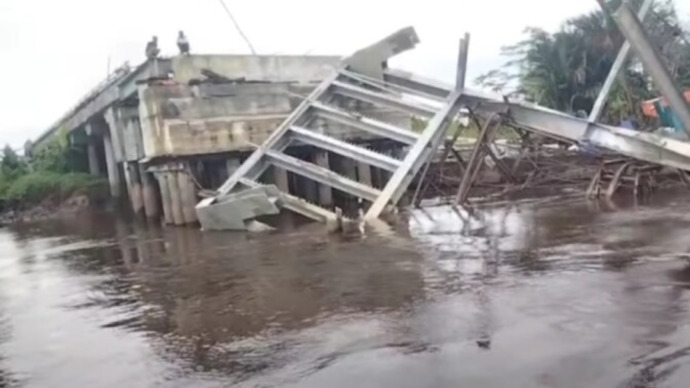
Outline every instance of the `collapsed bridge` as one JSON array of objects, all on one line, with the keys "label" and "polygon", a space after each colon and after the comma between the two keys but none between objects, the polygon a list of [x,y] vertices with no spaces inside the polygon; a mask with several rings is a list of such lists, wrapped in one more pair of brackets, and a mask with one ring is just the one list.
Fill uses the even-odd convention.
[{"label": "collapsed bridge", "polygon": [[[499,124],[557,140],[597,147],[641,161],[685,171],[690,169],[690,143],[661,135],[601,124],[592,119],[582,119],[530,103],[509,100],[503,96],[488,94],[465,86],[469,48],[469,35],[461,40],[455,85],[446,84],[387,67],[388,59],[415,46],[419,40],[413,28],[405,28],[343,60],[338,68],[317,87],[243,163],[217,191],[214,197],[204,199],[195,208],[203,229],[245,229],[248,221],[263,215],[275,214],[284,208],[321,222],[336,219],[335,211],[308,198],[286,180],[286,172],[316,184],[322,196],[329,197],[336,191],[344,195],[364,202],[365,220],[376,219],[398,203],[420,171],[424,171],[439,148],[445,142],[452,123],[469,114],[484,121],[459,189],[457,201],[462,204],[476,175],[480,158],[486,154],[495,158],[489,146]],[[629,7],[625,4],[617,13],[618,24],[646,65],[653,67],[652,76],[659,83],[666,81],[654,60],[655,53],[646,49],[644,31]],[[420,132],[389,122],[390,114],[376,115],[376,112],[393,112],[409,117],[424,118],[424,127]],[[356,141],[366,136],[396,143],[396,152],[381,148],[373,149],[366,143]],[[329,162],[329,155],[368,167],[362,170],[343,168],[343,163]],[[303,157],[289,150],[303,145],[314,151],[316,157]],[[371,179],[371,171],[383,171],[376,183]],[[664,92],[671,95],[675,92],[666,84]],[[630,47],[623,47],[622,56],[626,56]],[[618,69],[614,68],[611,77],[615,78]]]}]

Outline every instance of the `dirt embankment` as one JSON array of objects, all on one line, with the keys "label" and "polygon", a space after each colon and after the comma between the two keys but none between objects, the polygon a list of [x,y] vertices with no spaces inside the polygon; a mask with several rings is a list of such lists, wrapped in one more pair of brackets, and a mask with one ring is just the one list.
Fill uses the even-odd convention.
[{"label": "dirt embankment", "polygon": [[101,210],[105,208],[109,202],[109,200],[98,195],[81,193],[76,193],[65,199],[55,197],[51,197],[47,198],[36,205],[30,206],[24,208],[20,207],[6,210],[0,214],[0,226],[3,226],[15,223],[22,223],[33,222],[50,219],[56,219],[73,217],[96,210]]}]

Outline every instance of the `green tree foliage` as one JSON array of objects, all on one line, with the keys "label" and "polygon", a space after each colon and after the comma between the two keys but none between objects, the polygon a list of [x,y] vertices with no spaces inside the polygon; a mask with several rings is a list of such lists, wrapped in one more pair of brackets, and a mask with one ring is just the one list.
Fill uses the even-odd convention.
[{"label": "green tree foliage", "polygon": [[26,173],[27,169],[27,164],[23,157],[20,157],[14,150],[11,146],[7,144],[2,151],[2,159],[0,162],[0,173],[4,177],[8,179],[15,179],[22,174]]},{"label": "green tree foliage", "polygon": [[83,173],[69,173],[63,174],[47,171],[37,171],[21,176],[9,186],[4,195],[5,201],[17,207],[24,207],[36,204],[48,198],[54,199],[57,203],[76,193],[89,194],[96,191],[102,192],[105,185],[104,181],[91,175]]},{"label": "green tree foliage", "polygon": [[19,155],[9,146],[5,146],[2,151],[2,159],[0,163],[0,201],[5,207],[22,208],[36,204],[47,199],[52,199],[58,202],[75,193],[94,194],[101,194],[105,185],[105,180],[82,172],[84,164],[79,162],[82,158],[78,149],[70,145],[65,131],[63,129],[52,142],[43,148],[28,162],[24,157]]},{"label": "green tree foliage", "polygon": [[59,173],[79,172],[85,170],[83,150],[70,145],[66,129],[61,128],[56,137],[52,142],[41,149],[32,159],[32,168],[36,171],[47,171]]},{"label": "green tree foliage", "polygon": [[[476,81],[481,85],[506,94],[518,95],[536,103],[566,112],[590,111],[602,85],[610,70],[624,39],[610,15],[598,10],[593,12],[570,19],[555,33],[532,27],[525,30],[526,38],[514,45],[503,48],[502,52],[508,59],[505,65],[480,76]],[[669,0],[657,2],[645,22],[650,37],[659,48],[676,78],[683,87],[690,86],[690,46],[680,25],[676,11]],[[623,71],[611,93],[605,114],[604,120],[615,124],[626,117],[635,117],[642,121],[640,102],[658,96],[637,60],[631,60]],[[616,10],[620,5],[622,0],[611,0],[607,2],[607,9]],[[634,7],[639,7],[642,0],[631,1]]]}]

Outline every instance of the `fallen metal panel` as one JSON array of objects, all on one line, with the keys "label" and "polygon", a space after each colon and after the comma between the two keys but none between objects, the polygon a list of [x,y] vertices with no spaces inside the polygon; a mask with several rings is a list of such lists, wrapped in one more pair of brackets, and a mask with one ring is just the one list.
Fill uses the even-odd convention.
[{"label": "fallen metal panel", "polygon": [[311,105],[315,114],[321,118],[355,128],[384,138],[388,138],[408,145],[412,145],[418,140],[418,135],[413,132],[396,126],[363,116],[358,116],[354,114],[337,109],[321,103],[316,102]]},{"label": "fallen metal panel", "polygon": [[389,171],[395,171],[400,164],[400,161],[382,154],[342,141],[336,139],[310,130],[296,126],[291,126],[291,132],[292,138],[302,143],[315,146],[334,153]]},{"label": "fallen metal panel", "polygon": [[316,165],[284,154],[279,152],[269,150],[265,153],[270,163],[286,170],[305,177],[366,200],[373,201],[379,196],[380,192],[372,187],[368,186],[344,177],[334,172],[322,167]]}]

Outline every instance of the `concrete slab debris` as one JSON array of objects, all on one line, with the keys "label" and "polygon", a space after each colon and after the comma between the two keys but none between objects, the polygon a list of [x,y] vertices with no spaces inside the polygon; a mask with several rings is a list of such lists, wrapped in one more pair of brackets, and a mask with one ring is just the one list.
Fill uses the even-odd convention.
[{"label": "concrete slab debris", "polygon": [[276,202],[281,195],[279,190],[274,186],[260,186],[220,197],[203,199],[196,207],[198,218],[204,230],[246,230],[249,222],[260,216],[279,214],[280,210],[276,204]]}]

